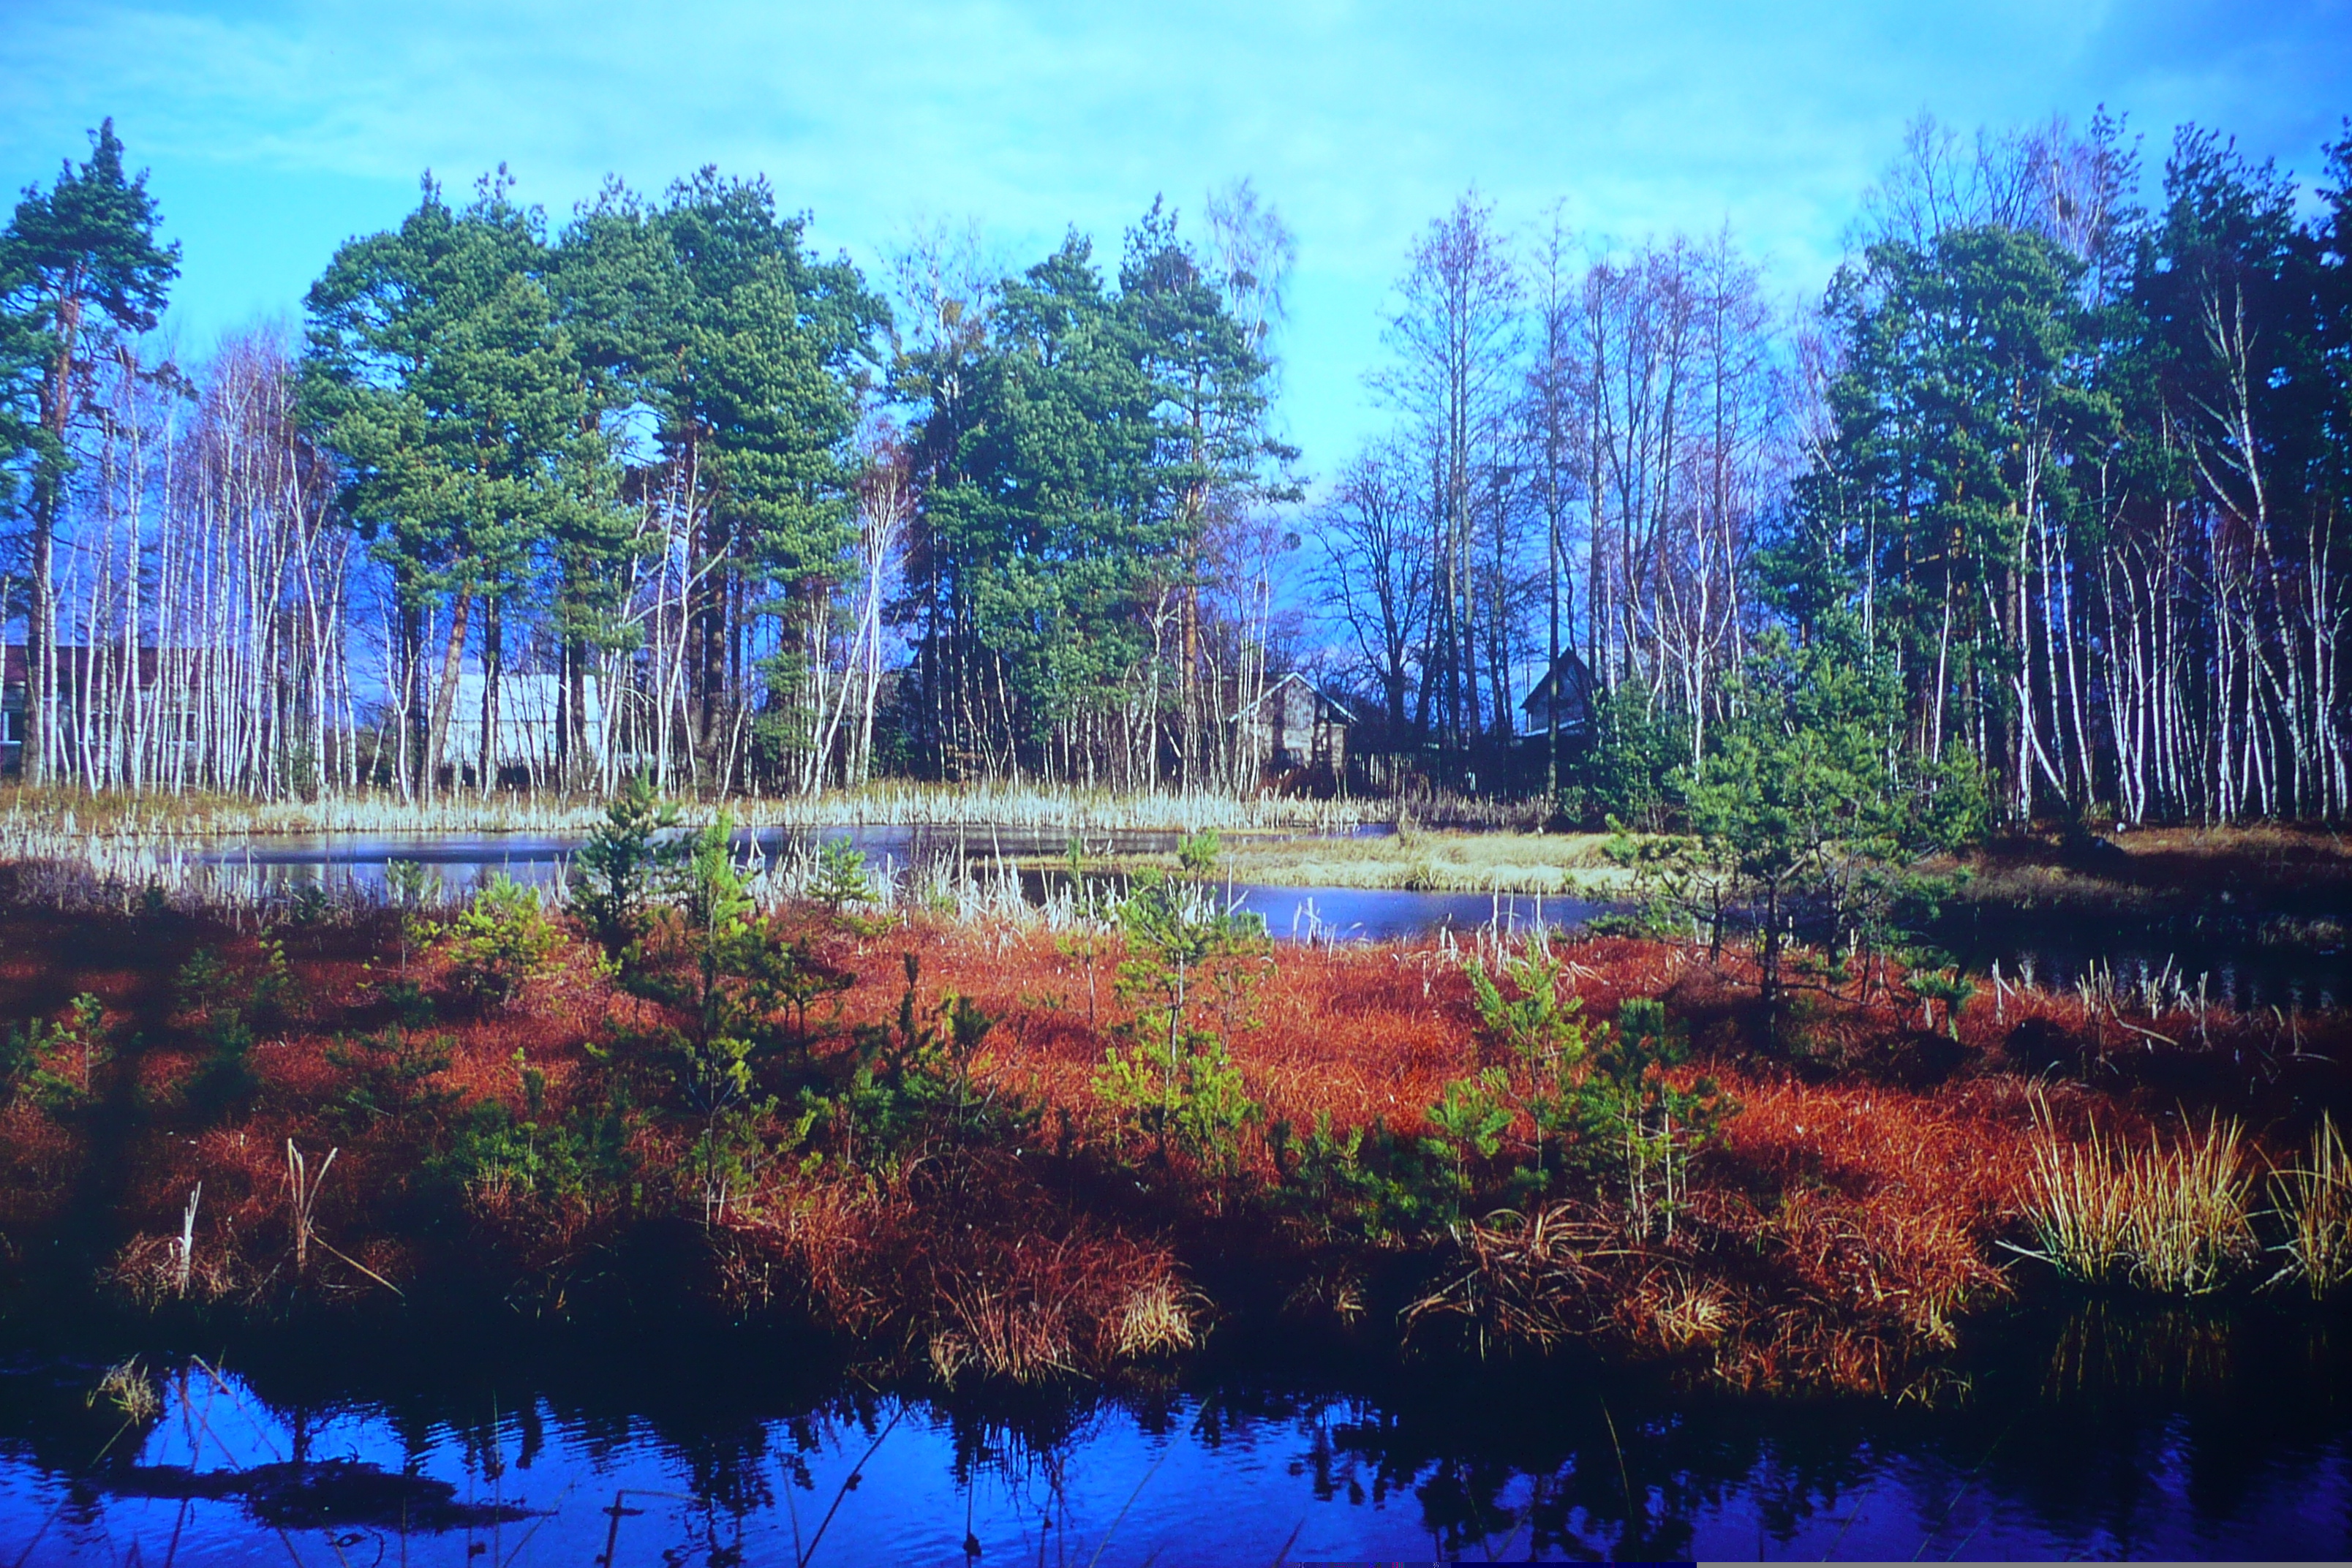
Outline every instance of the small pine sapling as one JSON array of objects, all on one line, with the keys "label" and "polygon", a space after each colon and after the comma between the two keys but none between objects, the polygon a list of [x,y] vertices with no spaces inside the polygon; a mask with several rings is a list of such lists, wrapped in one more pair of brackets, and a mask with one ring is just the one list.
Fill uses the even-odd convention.
[{"label": "small pine sapling", "polygon": [[512,1005],[529,981],[549,970],[562,936],[548,919],[537,892],[501,874],[496,875],[450,922],[443,940],[458,988],[499,1010]]},{"label": "small pine sapling", "polygon": [[[1231,1059],[1231,1036],[1251,1023],[1248,1004],[1269,960],[1270,947],[1259,919],[1222,905],[1209,889],[1146,871],[1118,910],[1129,956],[1118,968],[1117,993],[1137,1009],[1122,1031],[1129,1043],[1108,1048],[1094,1081],[1095,1093],[1117,1116],[1153,1137],[1163,1160],[1174,1141],[1225,1174],[1239,1164],[1239,1131],[1262,1114]],[[1218,848],[1213,833],[1187,836],[1179,857],[1190,877],[1202,879],[1213,870]]]},{"label": "small pine sapling", "polygon": [[605,808],[604,816],[572,858],[571,905],[589,931],[615,959],[641,936],[646,904],[675,872],[686,851],[673,832],[679,820],[676,804],[660,799],[647,780],[634,775]]}]

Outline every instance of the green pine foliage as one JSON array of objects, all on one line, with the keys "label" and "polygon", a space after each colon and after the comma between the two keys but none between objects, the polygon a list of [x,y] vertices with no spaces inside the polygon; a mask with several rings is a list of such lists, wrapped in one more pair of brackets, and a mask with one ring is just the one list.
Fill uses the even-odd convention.
[{"label": "green pine foliage", "polygon": [[642,936],[649,902],[662,892],[682,857],[683,847],[676,837],[679,817],[676,805],[661,798],[642,774],[632,776],[606,805],[604,817],[571,859],[571,905],[592,933],[614,955]]},{"label": "green pine foliage", "polygon": [[1108,1047],[1095,1078],[1095,1093],[1124,1125],[1151,1139],[1161,1156],[1180,1148],[1215,1171],[1229,1172],[1239,1163],[1239,1133],[1262,1117],[1230,1055],[1234,1034],[1252,1026],[1251,997],[1271,957],[1261,920],[1226,906],[1202,879],[1213,869],[1218,847],[1213,835],[1188,836],[1179,853],[1190,878],[1177,881],[1151,869],[1140,875],[1117,911],[1128,952],[1118,972],[1117,994],[1135,1009],[1122,1029],[1128,1043]]},{"label": "green pine foliage", "polygon": [[442,946],[450,963],[453,978],[459,990],[495,1009],[511,1006],[530,980],[549,971],[563,938],[548,916],[537,891],[498,873],[450,922],[442,937]]}]

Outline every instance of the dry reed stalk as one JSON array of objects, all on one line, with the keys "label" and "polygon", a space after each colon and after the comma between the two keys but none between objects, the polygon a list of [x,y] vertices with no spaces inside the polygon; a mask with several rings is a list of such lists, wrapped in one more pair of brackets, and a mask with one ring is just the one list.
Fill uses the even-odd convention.
[{"label": "dry reed stalk", "polygon": [[192,1191],[184,1213],[182,1229],[176,1248],[174,1275],[175,1293],[184,1298],[187,1292],[194,1258],[194,1230],[202,1194],[202,1182],[198,1181]]},{"label": "dry reed stalk", "polygon": [[[853,825],[982,826],[1063,831],[1336,828],[1384,819],[1386,802],[1192,792],[1136,793],[995,784],[960,786],[888,781],[848,791],[780,797],[738,796],[722,803],[682,801],[682,818],[691,826],[709,821],[722,805],[740,822],[757,826],[824,827]],[[0,821],[0,837],[47,827],[128,840],[321,833],[425,833],[585,832],[603,819],[604,801],[594,796],[509,794],[421,801],[366,791],[325,795],[315,800],[256,800],[173,792],[18,790]]]},{"label": "dry reed stalk", "polygon": [[315,1233],[315,1208],[320,1189],[340,1151],[332,1148],[314,1176],[309,1171],[307,1159],[289,1136],[286,1142],[289,1210],[292,1226],[298,1274],[306,1269],[310,1244]]},{"label": "dry reed stalk", "polygon": [[2330,1114],[2324,1112],[2319,1126],[2314,1130],[2305,1163],[2273,1173],[2275,1211],[2284,1223],[2287,1237],[2278,1248],[2288,1259],[2271,1283],[2300,1279],[2315,1299],[2326,1297],[2352,1277],[2352,1160]]}]

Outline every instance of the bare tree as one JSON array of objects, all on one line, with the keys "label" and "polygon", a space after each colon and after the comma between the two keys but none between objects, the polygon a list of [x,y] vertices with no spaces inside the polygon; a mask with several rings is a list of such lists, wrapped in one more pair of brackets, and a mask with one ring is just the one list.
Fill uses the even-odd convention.
[{"label": "bare tree", "polygon": [[1494,224],[1492,205],[1467,193],[1414,243],[1386,333],[1393,359],[1373,384],[1404,416],[1418,467],[1426,474],[1435,584],[1423,658],[1424,710],[1414,721],[1458,754],[1490,729],[1506,733],[1511,715],[1480,690],[1482,632],[1491,635],[1499,624],[1493,596],[1501,585],[1474,557],[1482,535],[1498,542],[1508,539],[1508,519],[1499,510],[1507,501],[1513,418],[1522,371],[1522,281],[1509,247]]}]

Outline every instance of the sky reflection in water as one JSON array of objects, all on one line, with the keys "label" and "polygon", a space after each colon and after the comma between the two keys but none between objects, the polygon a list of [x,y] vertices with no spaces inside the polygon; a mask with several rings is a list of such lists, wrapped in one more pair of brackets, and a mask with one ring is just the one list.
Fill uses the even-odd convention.
[{"label": "sky reflection in water", "polygon": [[[1973,1379],[1973,1395],[1937,1409],[1877,1401],[1775,1403],[1599,1385],[1559,1366],[1528,1375],[1403,1380],[1376,1396],[1278,1390],[1240,1382],[1192,1392],[1001,1406],[994,1415],[861,1392],[813,1398],[725,1369],[645,1373],[630,1391],[499,1392],[478,1375],[422,1390],[293,1394],[267,1377],[171,1382],[163,1416],[133,1453],[89,1466],[111,1422],[80,1407],[100,1363],[17,1356],[0,1381],[0,1538],[38,1563],[586,1563],[618,1528],[618,1563],[792,1563],[815,1542],[814,1562],[966,1563],[1040,1562],[1271,1562],[1289,1540],[1291,1559],[1649,1555],[1747,1558],[2344,1557],[2352,1547],[2352,1413],[2344,1365],[2322,1323],[2147,1315],[2111,1321],[2095,1308]],[[225,1473],[298,1459],[358,1463],[445,1484],[442,1513],[385,1479],[322,1527],[351,1469],[326,1470],[315,1498],[298,1488],[255,1495]],[[398,1510],[448,1528],[401,1530]]]}]

